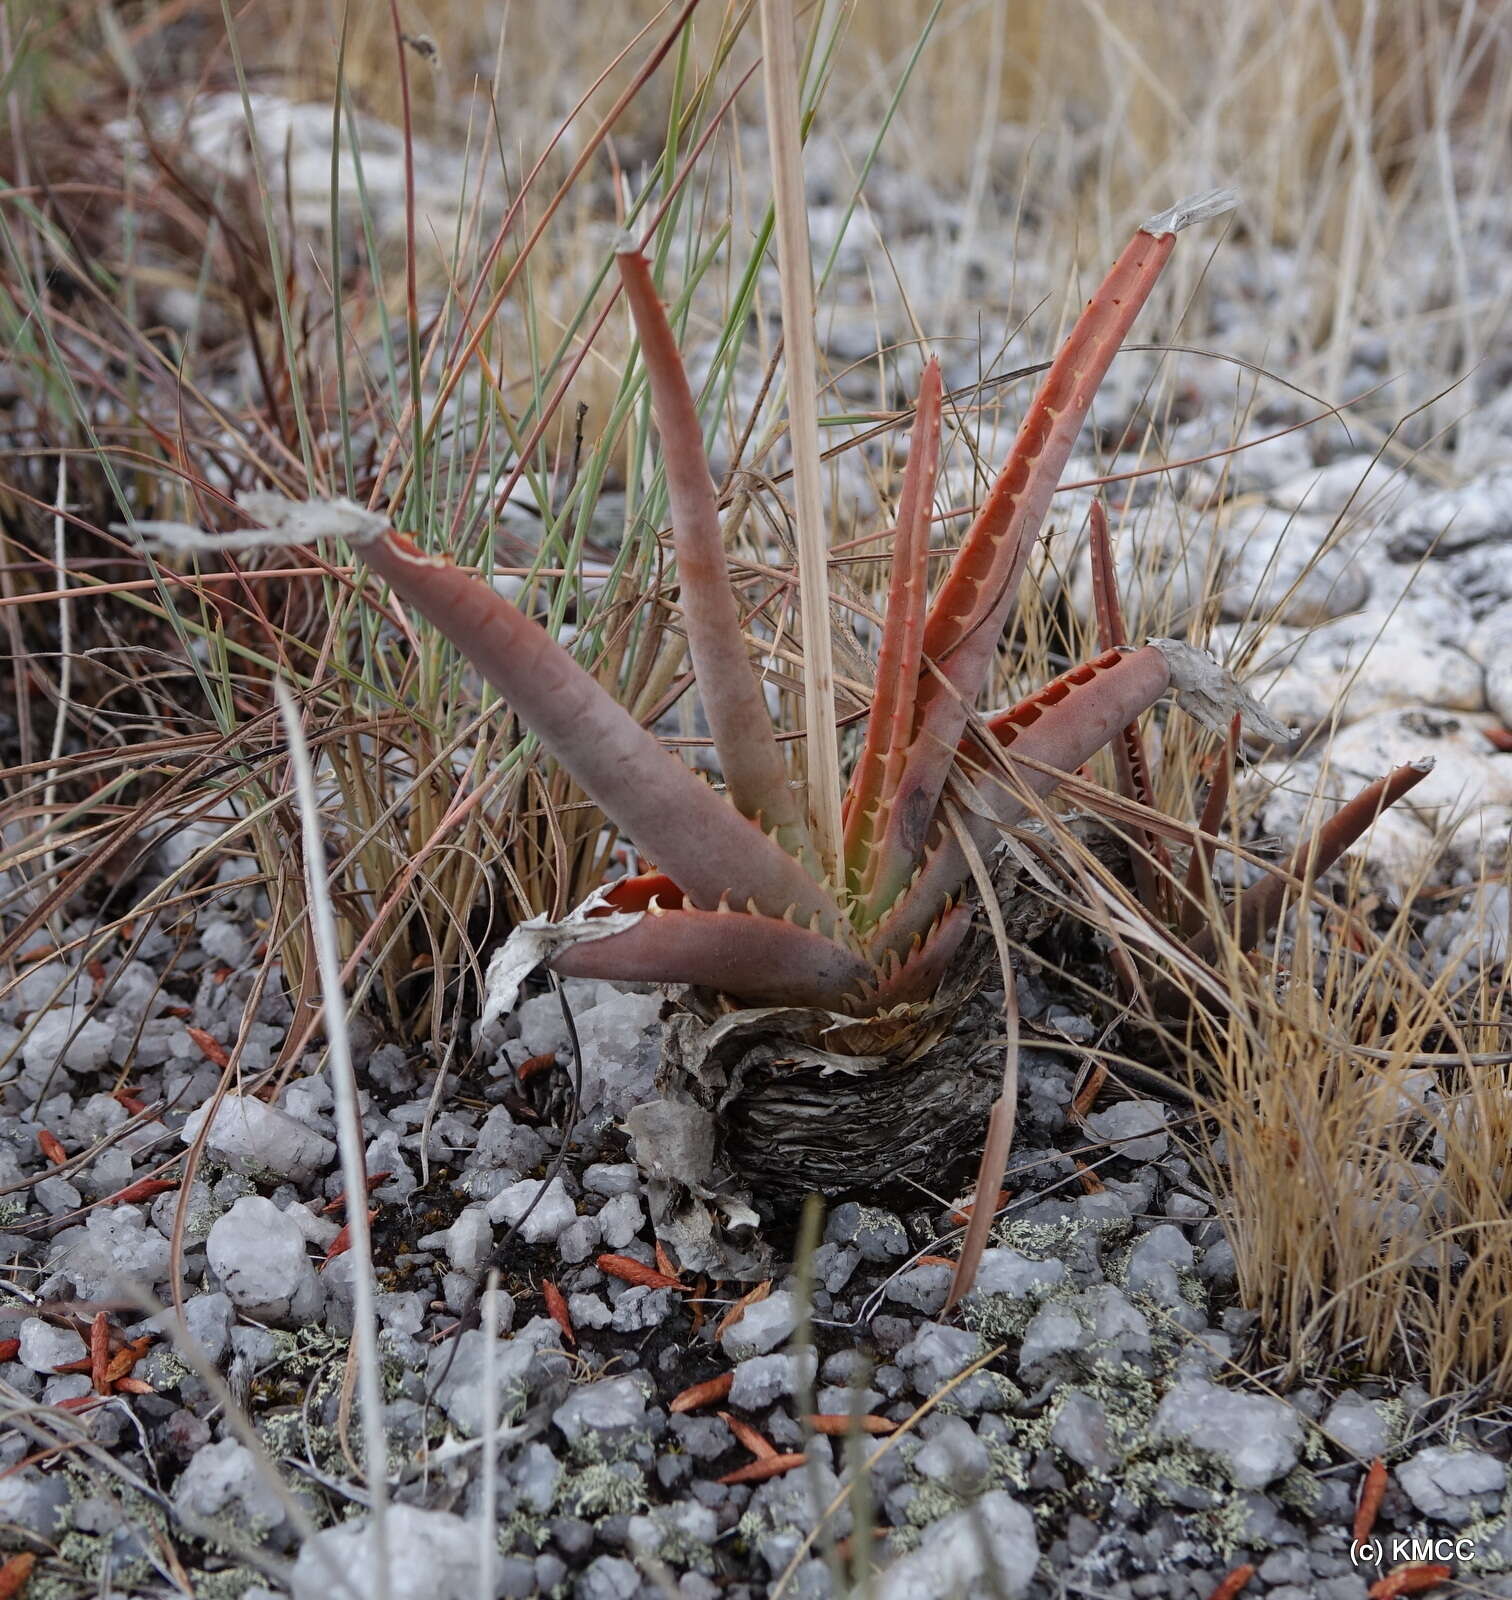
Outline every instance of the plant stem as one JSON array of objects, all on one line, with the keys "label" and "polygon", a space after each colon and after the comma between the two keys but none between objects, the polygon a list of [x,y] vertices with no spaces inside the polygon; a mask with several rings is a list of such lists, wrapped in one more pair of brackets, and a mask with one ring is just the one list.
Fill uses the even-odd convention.
[{"label": "plant stem", "polygon": [[790,437],[794,468],[801,622],[804,648],[805,718],[809,803],[814,843],[826,875],[839,883],[837,861],[841,827],[841,791],[828,588],[828,541],[824,531],[820,483],[813,289],[801,157],[798,79],[792,0],[761,0],[760,12],[769,146],[773,177]]}]

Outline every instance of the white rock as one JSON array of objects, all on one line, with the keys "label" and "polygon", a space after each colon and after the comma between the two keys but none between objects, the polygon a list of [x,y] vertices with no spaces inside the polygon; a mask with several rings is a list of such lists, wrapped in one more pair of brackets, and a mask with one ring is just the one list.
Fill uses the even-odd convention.
[{"label": "white rock", "polygon": [[587,1434],[635,1433],[647,1428],[645,1388],[635,1376],[624,1376],[600,1380],[574,1388],[563,1403],[554,1411],[552,1420],[570,1443],[576,1443]]},{"label": "white rock", "polygon": [[37,1372],[52,1375],[58,1367],[83,1358],[87,1353],[83,1339],[75,1330],[55,1326],[35,1316],[24,1319],[19,1328],[20,1348],[18,1358],[22,1364]]},{"label": "white rock", "polygon": [[487,1216],[493,1223],[512,1224],[524,1216],[520,1236],[527,1244],[551,1243],[576,1220],[576,1209],[559,1175],[548,1184],[538,1203],[525,1215],[543,1188],[543,1180],[527,1179],[514,1183],[499,1193],[487,1206]]},{"label": "white rock", "polygon": [[230,1437],[197,1449],[173,1488],[173,1499],[176,1510],[193,1518],[230,1520],[243,1535],[262,1536],[282,1527],[287,1515],[275,1490],[267,1482],[266,1471],[247,1448]]},{"label": "white rock", "polygon": [[1418,493],[1418,483],[1407,469],[1386,458],[1376,458],[1362,453],[1338,458],[1324,467],[1307,469],[1268,490],[1265,498],[1274,506],[1287,510],[1301,510],[1313,515],[1333,517],[1348,509],[1350,517],[1379,522],[1396,510],[1409,497]]},{"label": "white rock", "polygon": [[[51,1010],[36,1019],[22,1046],[22,1057],[25,1067],[25,1083],[33,1093],[37,1092],[55,1067],[71,1073],[89,1073],[97,1071],[108,1061],[115,1033],[105,1022],[94,1018],[84,1019],[71,1008]],[[54,1077],[54,1085],[61,1085],[65,1080]]]},{"label": "white rock", "polygon": [[308,1255],[305,1238],[298,1225],[265,1198],[251,1195],[242,1197],[212,1225],[206,1243],[207,1260],[229,1298],[243,1312],[258,1321],[299,1325],[314,1320],[324,1302],[323,1288]]},{"label": "white rock", "polygon": [[150,1227],[141,1209],[126,1205],[91,1212],[82,1228],[69,1229],[57,1237],[48,1261],[49,1270],[61,1272],[72,1281],[79,1296],[88,1299],[114,1297],[128,1284],[150,1288],[166,1281],[170,1268],[171,1244],[155,1227]]},{"label": "white rock", "polygon": [[1326,1414],[1321,1424],[1323,1431],[1342,1447],[1366,1462],[1385,1456],[1392,1443],[1394,1433],[1388,1408],[1378,1401],[1373,1401],[1352,1392],[1344,1392]]},{"label": "white rock", "polygon": [[[397,1503],[389,1506],[385,1530],[387,1547],[387,1587],[390,1600],[475,1600],[480,1576],[479,1542],[474,1526],[454,1514]],[[343,1582],[358,1596],[378,1593],[378,1559],[369,1519],[363,1516],[321,1531],[304,1543],[290,1577],[293,1600],[336,1600],[344,1594]]]},{"label": "white rock", "polygon": [[1390,522],[1390,547],[1396,559],[1416,559],[1426,554],[1441,556],[1488,543],[1512,540],[1512,468],[1503,467],[1486,473],[1457,489],[1442,490],[1419,497],[1395,513]]},{"label": "white rock", "polygon": [[1113,1146],[1115,1154],[1134,1161],[1154,1161],[1164,1155],[1169,1145],[1164,1108],[1160,1103],[1151,1101],[1122,1101],[1100,1112],[1090,1114],[1085,1120],[1095,1136]]},{"label": "white rock", "polygon": [[1289,625],[1309,627],[1362,608],[1370,597],[1370,582],[1357,540],[1340,535],[1330,517],[1297,514],[1262,506],[1238,507],[1219,532],[1227,557],[1220,604],[1223,616],[1235,620],[1272,618]]},{"label": "white rock", "polygon": [[[253,1177],[269,1173],[297,1182],[307,1181],[325,1170],[336,1156],[336,1145],[284,1111],[252,1096],[228,1094],[222,1099],[211,1122],[207,1147],[212,1154],[234,1170]],[[212,1112],[211,1103],[190,1114],[181,1133],[184,1144],[192,1144]]]},{"label": "white rock", "polygon": [[779,1290],[746,1307],[739,1319],[721,1334],[720,1341],[725,1352],[734,1362],[769,1353],[785,1342],[797,1327],[797,1309],[791,1292]]},{"label": "white rock", "polygon": [[1297,1412],[1280,1400],[1228,1390],[1202,1379],[1190,1378],[1178,1382],[1161,1401],[1151,1425],[1152,1437],[1178,1439],[1221,1460],[1237,1487],[1258,1490],[1292,1470],[1299,1460],[1304,1428]]},{"label": "white rock", "polygon": [[446,1252],[453,1269],[474,1276],[488,1256],[493,1244],[493,1231],[486,1212],[482,1207],[470,1207],[461,1212],[444,1234]]},{"label": "white rock", "polygon": [[888,1566],[874,1585],[877,1600],[945,1600],[946,1596],[985,1593],[1016,1600],[1028,1592],[1040,1556],[1032,1513],[1004,1490],[994,1490],[926,1528],[917,1549]]},{"label": "white rock", "polygon": [[645,1223],[645,1215],[637,1195],[630,1193],[623,1193],[610,1198],[596,1216],[603,1242],[610,1250],[623,1250],[637,1237]]},{"label": "white rock", "polygon": [[1479,1451],[1438,1446],[1424,1449],[1396,1469],[1396,1481],[1422,1514],[1460,1526],[1490,1509],[1490,1499],[1498,1500],[1507,1482],[1507,1469],[1501,1461]]}]

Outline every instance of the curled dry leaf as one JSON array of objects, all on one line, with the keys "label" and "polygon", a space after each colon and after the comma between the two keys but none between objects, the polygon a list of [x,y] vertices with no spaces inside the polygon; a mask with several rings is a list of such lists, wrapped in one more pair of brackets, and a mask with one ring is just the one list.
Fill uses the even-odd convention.
[{"label": "curled dry leaf", "polygon": [[828,1436],[842,1436],[856,1431],[875,1436],[887,1435],[896,1431],[898,1425],[885,1417],[869,1414],[853,1417],[847,1414],[831,1413],[808,1414],[805,1421],[815,1432]]},{"label": "curled dry leaf", "polygon": [[679,1393],[669,1404],[669,1412],[680,1414],[696,1410],[727,1398],[733,1385],[734,1373],[730,1372],[689,1386]]},{"label": "curled dry leaf", "polygon": [[1384,1460],[1378,1457],[1372,1461],[1364,1477],[1352,1528],[1352,1538],[1357,1542],[1366,1540],[1374,1529],[1387,1485],[1388,1475]]},{"label": "curled dry leaf", "polygon": [[67,1152],[58,1137],[44,1128],[37,1132],[37,1143],[46,1159],[54,1165],[64,1165],[68,1159]]},{"label": "curled dry leaf", "polygon": [[601,1255],[596,1260],[597,1268],[607,1275],[636,1286],[672,1289],[687,1293],[690,1287],[676,1278],[629,1257],[610,1253]]},{"label": "curled dry leaf", "polygon": [[230,1057],[224,1046],[207,1031],[194,1025],[186,1029],[189,1036],[207,1059],[218,1068],[223,1069],[229,1065]]},{"label": "curled dry leaf", "polygon": [[557,1324],[568,1342],[575,1346],[577,1342],[575,1332],[565,1298],[556,1283],[549,1279],[544,1279],[542,1285],[543,1298],[548,1314]]},{"label": "curled dry leaf", "polygon": [[1233,1600],[1246,1587],[1256,1571],[1254,1564],[1244,1564],[1230,1570],[1211,1592],[1209,1600]]},{"label": "curled dry leaf", "polygon": [[791,1453],[772,1456],[754,1461],[717,1479],[720,1484],[729,1485],[759,1482],[784,1474],[806,1464],[807,1457],[801,1453]]},{"label": "curled dry leaf", "polygon": [[1398,1600],[1402,1597],[1423,1593],[1449,1580],[1453,1569],[1443,1564],[1411,1564],[1402,1566],[1373,1583],[1367,1592],[1369,1600]]},{"label": "curled dry leaf", "polygon": [[717,1340],[728,1330],[739,1323],[748,1307],[767,1298],[772,1291],[772,1281],[768,1279],[757,1285],[736,1301],[716,1326],[714,1336]]},{"label": "curled dry leaf", "polygon": [[779,1454],[775,1448],[755,1427],[726,1411],[721,1411],[717,1414],[728,1426],[740,1445],[761,1461],[773,1459]]},{"label": "curled dry leaf", "polygon": [[7,1558],[0,1567],[0,1600],[16,1600],[23,1594],[38,1558],[32,1552],[21,1552]]}]

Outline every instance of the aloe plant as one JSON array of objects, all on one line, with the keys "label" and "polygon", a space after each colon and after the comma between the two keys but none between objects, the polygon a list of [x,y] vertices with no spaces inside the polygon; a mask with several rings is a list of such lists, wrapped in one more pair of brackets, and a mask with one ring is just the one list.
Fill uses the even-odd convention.
[{"label": "aloe plant", "polygon": [[[1228,195],[1207,195],[1151,219],[1133,234],[1053,361],[1000,472],[931,603],[927,594],[930,516],[939,461],[941,382],[937,362],[926,365],[900,497],[874,704],[845,799],[843,868],[821,876],[799,792],[790,781],[743,635],[728,573],[717,501],[687,376],[645,258],[633,247],[618,254],[621,280],[640,341],[665,462],[687,644],[728,795],[721,794],[663,747],[542,629],[483,582],[385,526],[356,538],[372,568],[461,648],[590,798],[659,870],[607,886],[561,931],[533,930],[533,946],[565,974],[700,985],[748,1001],[812,1005],[860,1016],[927,997],[940,982],[969,925],[966,858],[941,813],[958,757],[981,733],[968,733],[1039,528],[1099,384],[1187,224],[1227,210]],[[1171,653],[1157,645],[1104,652],[984,724],[999,774],[977,778],[968,825],[985,839],[1016,820],[1172,686]]]}]

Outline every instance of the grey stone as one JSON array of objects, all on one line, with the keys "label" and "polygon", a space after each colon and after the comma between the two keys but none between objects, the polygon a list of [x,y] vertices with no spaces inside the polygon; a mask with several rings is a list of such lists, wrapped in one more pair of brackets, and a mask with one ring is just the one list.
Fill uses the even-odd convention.
[{"label": "grey stone", "polygon": [[563,1260],[572,1265],[580,1264],[589,1258],[603,1241],[598,1218],[593,1216],[581,1217],[564,1229],[556,1241],[556,1248]]},{"label": "grey stone", "polygon": [[1292,1470],[1299,1459],[1304,1427],[1296,1411],[1278,1399],[1229,1391],[1202,1379],[1186,1379],[1177,1383],[1161,1401],[1151,1426],[1152,1437],[1178,1439],[1219,1459],[1236,1485],[1246,1489],[1259,1489]]},{"label": "grey stone", "polygon": [[918,1331],[914,1338],[897,1353],[897,1365],[909,1375],[916,1393],[927,1397],[960,1373],[983,1353],[981,1341],[975,1333],[944,1324],[926,1323]]},{"label": "grey stone", "polygon": [[1350,1390],[1340,1395],[1323,1419],[1322,1429],[1344,1449],[1366,1462],[1386,1455],[1391,1443],[1393,1432],[1390,1409],[1380,1402],[1368,1399]]},{"label": "grey stone", "polygon": [[1396,1482],[1420,1512],[1436,1520],[1460,1526],[1490,1511],[1499,1500],[1507,1481],[1507,1469],[1501,1461],[1479,1451],[1437,1446],[1422,1450],[1395,1469]]},{"label": "grey stone", "polygon": [[[36,1093],[57,1067],[66,1072],[83,1074],[97,1072],[108,1061],[115,1034],[111,1027],[97,1018],[82,1019],[72,1008],[59,1008],[45,1013],[33,1022],[21,1050],[24,1067],[23,1082],[29,1092]],[[54,1079],[57,1085],[65,1080]]]},{"label": "grey stone", "polygon": [[907,1234],[898,1218],[890,1213],[873,1207],[865,1207],[855,1202],[844,1202],[832,1212],[826,1225],[825,1240],[830,1243],[853,1244],[866,1261],[882,1263],[908,1256],[910,1249]]},{"label": "grey stone", "polygon": [[1015,1299],[1036,1299],[1067,1281],[1068,1275],[1066,1265],[1058,1260],[1036,1260],[1010,1248],[990,1248],[983,1253],[969,1299],[994,1295],[1005,1295]]},{"label": "grey stone", "polygon": [[607,1197],[638,1193],[641,1181],[638,1168],[631,1162],[613,1164],[603,1163],[591,1165],[584,1172],[583,1183],[586,1191]]},{"label": "grey stone", "polygon": [[954,1271],[948,1266],[921,1263],[897,1275],[886,1286],[886,1298],[932,1316],[942,1311],[945,1305]]},{"label": "grey stone", "polygon": [[975,1493],[984,1485],[991,1472],[991,1462],[985,1442],[979,1439],[965,1419],[958,1416],[945,1416],[928,1442],[920,1448],[913,1458],[913,1467],[922,1476],[942,1483],[954,1493],[964,1496]]},{"label": "grey stone", "polygon": [[613,1331],[621,1333],[632,1333],[659,1326],[672,1311],[673,1291],[642,1286],[636,1286],[627,1289],[616,1301],[611,1320]]},{"label": "grey stone", "polygon": [[638,1570],[629,1560],[605,1554],[596,1558],[578,1578],[572,1591],[577,1600],[633,1600],[640,1586],[640,1575]]},{"label": "grey stone", "polygon": [[792,1293],[779,1290],[746,1307],[739,1319],[721,1334],[720,1341],[725,1352],[734,1362],[769,1353],[785,1342],[795,1330],[798,1319],[797,1308]]},{"label": "grey stone", "polygon": [[468,1207],[461,1212],[442,1236],[448,1259],[453,1269],[469,1275],[476,1275],[488,1257],[493,1245],[493,1230],[486,1211],[481,1207]]},{"label": "grey stone", "polygon": [[1170,1224],[1160,1224],[1139,1238],[1131,1253],[1126,1273],[1126,1285],[1131,1292],[1143,1294],[1165,1306],[1175,1306],[1184,1303],[1178,1274],[1193,1270],[1195,1258],[1192,1246],[1180,1229]]},{"label": "grey stone", "polygon": [[[777,1353],[748,1359],[736,1364],[729,1400],[732,1408],[747,1411],[764,1410],[780,1398],[796,1394],[801,1386],[801,1373],[798,1354]],[[811,1380],[816,1365],[813,1350],[803,1352]]]},{"label": "grey stone", "polygon": [[298,1225],[270,1201],[258,1196],[244,1196],[212,1225],[206,1243],[206,1256],[224,1291],[239,1310],[258,1321],[299,1325],[314,1320],[324,1301],[324,1289],[307,1254],[306,1241]]},{"label": "grey stone", "polygon": [[[470,1438],[483,1433],[487,1420],[488,1393],[484,1383],[487,1339],[482,1329],[470,1329],[460,1335],[455,1347],[449,1342],[431,1349],[428,1372],[430,1381],[438,1385],[435,1398],[457,1429]],[[522,1336],[493,1340],[492,1367],[495,1425],[509,1425],[523,1409],[531,1387],[547,1374],[550,1352],[543,1353],[532,1339]],[[564,1364],[559,1353],[555,1363]]]},{"label": "grey stone", "polygon": [[[527,1179],[512,1184],[500,1192],[487,1206],[487,1217],[494,1223],[514,1224],[524,1217],[519,1236],[528,1244],[553,1243],[577,1218],[576,1208],[559,1175],[543,1187],[543,1180]],[[540,1193],[541,1199],[530,1209]]]},{"label": "grey stone", "polygon": [[602,1380],[576,1388],[554,1412],[552,1420],[570,1443],[575,1443],[587,1433],[625,1433],[643,1431],[648,1427],[645,1389],[635,1376],[623,1376]]},{"label": "grey stone", "polygon": [[180,1515],[206,1523],[212,1519],[229,1520],[245,1535],[266,1536],[283,1529],[287,1514],[264,1469],[248,1449],[233,1438],[207,1444],[196,1452],[173,1487],[173,1502]]},{"label": "grey stone", "polygon": [[1040,1556],[1032,1513],[1004,1490],[993,1490],[966,1507],[928,1526],[917,1549],[891,1564],[875,1584],[876,1600],[941,1600],[947,1596],[983,1592],[1009,1600],[1020,1600],[1028,1592]]},{"label": "grey stone", "polygon": [[1090,1114],[1085,1121],[1095,1137],[1112,1145],[1115,1154],[1132,1161],[1155,1161],[1165,1154],[1169,1144],[1164,1107],[1156,1101],[1122,1101],[1102,1111]]},{"label": "grey stone", "polygon": [[[479,1544],[475,1528],[456,1515],[400,1503],[389,1506],[386,1531],[389,1600],[476,1600],[479,1571]],[[329,1600],[342,1593],[343,1582],[357,1595],[377,1593],[377,1559],[368,1518],[360,1517],[318,1532],[302,1546],[290,1577],[292,1600]]]},{"label": "grey stone", "polygon": [[325,1170],[336,1157],[336,1145],[288,1113],[253,1096],[227,1094],[216,1107],[212,1102],[194,1111],[187,1120],[180,1136],[186,1145],[192,1145],[209,1119],[208,1152],[234,1170],[256,1178],[268,1172],[301,1184],[309,1181]]},{"label": "grey stone", "polygon": [[20,1348],[18,1358],[22,1364],[37,1372],[52,1375],[58,1367],[83,1358],[88,1353],[84,1341],[76,1331],[56,1326],[39,1318],[31,1317],[23,1320],[19,1328]]},{"label": "grey stone", "polygon": [[1117,1459],[1109,1444],[1107,1421],[1103,1408],[1091,1395],[1079,1390],[1072,1390],[1063,1394],[1056,1408],[1050,1434],[1051,1442],[1085,1470],[1105,1473],[1111,1471]]}]

